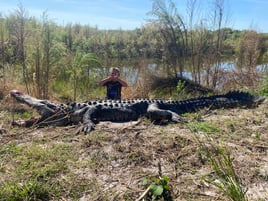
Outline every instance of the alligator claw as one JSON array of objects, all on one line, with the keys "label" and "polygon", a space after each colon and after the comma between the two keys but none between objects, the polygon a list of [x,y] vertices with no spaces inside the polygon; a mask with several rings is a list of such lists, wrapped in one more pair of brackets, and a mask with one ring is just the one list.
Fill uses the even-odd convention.
[{"label": "alligator claw", "polygon": [[75,132],[75,134],[80,134],[78,133],[83,132],[85,134],[89,133],[93,130],[95,129],[95,124],[93,123],[89,123],[79,126]]},{"label": "alligator claw", "polygon": [[91,131],[95,129],[95,124],[91,122],[86,124],[85,124],[81,126],[78,126],[80,127],[76,130],[75,134],[80,134],[78,133],[83,132],[85,134],[92,132]]},{"label": "alligator claw", "polygon": [[95,124],[93,123],[89,123],[85,125],[84,125],[82,129],[82,133],[83,131],[85,135],[86,134],[90,132],[95,129]]},{"label": "alligator claw", "polygon": [[172,122],[179,123],[181,122],[181,119],[179,115],[174,116],[176,115],[172,115],[172,120],[171,118]]}]

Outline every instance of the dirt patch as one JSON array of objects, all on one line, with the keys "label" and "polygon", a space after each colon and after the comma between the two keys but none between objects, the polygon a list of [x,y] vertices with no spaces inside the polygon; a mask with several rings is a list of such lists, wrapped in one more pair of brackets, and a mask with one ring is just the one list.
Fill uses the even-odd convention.
[{"label": "dirt patch", "polygon": [[[224,145],[230,151],[234,167],[245,189],[250,200],[265,200],[268,196],[268,158],[267,151],[268,147],[267,124],[268,113],[266,112],[268,108],[267,102],[255,109],[239,109],[221,110],[201,112],[184,117],[187,123],[179,124],[169,124],[165,126],[155,125],[145,119],[134,122],[121,123],[101,122],[91,134],[74,134],[77,128],[76,126],[64,127],[57,127],[21,129],[10,127],[11,112],[5,109],[11,107],[2,102],[0,116],[1,128],[7,132],[0,134],[0,147],[9,143],[20,144],[29,144],[41,141],[44,145],[52,143],[71,144],[77,155],[77,161],[69,166],[72,173],[76,175],[76,182],[88,180],[88,185],[92,185],[91,190],[80,191],[77,196],[79,200],[136,200],[144,193],[150,183],[159,176],[159,165],[161,169],[161,174],[169,178],[173,200],[227,200],[226,196],[215,187],[205,182],[203,178],[214,173],[209,161],[200,153],[200,148],[196,136],[202,140],[211,139],[216,145]],[[205,122],[218,128],[217,130],[210,132],[190,129],[190,124]],[[57,199],[72,200],[67,192]],[[1,161],[2,167],[7,161]],[[142,182],[147,178],[147,185]],[[61,179],[68,175],[60,175]]]}]

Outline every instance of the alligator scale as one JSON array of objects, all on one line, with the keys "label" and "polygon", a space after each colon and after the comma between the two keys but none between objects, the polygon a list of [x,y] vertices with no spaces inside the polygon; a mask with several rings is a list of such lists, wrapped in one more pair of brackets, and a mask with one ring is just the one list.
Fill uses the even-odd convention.
[{"label": "alligator scale", "polygon": [[223,95],[219,95],[195,98],[179,101],[153,100],[148,99],[118,100],[99,100],[80,103],[72,102],[74,103],[60,104],[53,103],[47,100],[43,100],[32,97],[17,90],[12,90],[9,94],[19,102],[24,103],[37,110],[40,115],[38,118],[32,118],[23,122],[21,126],[29,127],[35,125],[42,127],[45,126],[63,126],[83,123],[80,131],[87,133],[94,129],[96,124],[100,121],[112,121],[116,122],[133,121],[145,116],[155,122],[158,122],[164,120],[175,122],[180,122],[180,115],[184,113],[191,113],[206,108],[214,109],[223,108],[243,107],[248,108],[256,107],[264,101],[264,97],[256,97],[246,92],[234,91],[229,92]]}]

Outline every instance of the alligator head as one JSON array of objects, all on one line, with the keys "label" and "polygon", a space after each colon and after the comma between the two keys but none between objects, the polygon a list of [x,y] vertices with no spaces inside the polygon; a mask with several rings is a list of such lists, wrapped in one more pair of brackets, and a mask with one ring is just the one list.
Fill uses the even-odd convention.
[{"label": "alligator head", "polygon": [[11,90],[10,93],[11,97],[15,98],[18,102],[26,104],[36,110],[40,116],[41,117],[33,117],[29,119],[24,121],[14,122],[13,123],[17,125],[24,126],[28,127],[34,125],[32,124],[37,124],[40,126],[50,125],[54,125],[58,126],[67,124],[67,119],[64,115],[64,113],[61,109],[63,105],[58,105],[47,100],[43,100],[32,97],[17,90]]}]

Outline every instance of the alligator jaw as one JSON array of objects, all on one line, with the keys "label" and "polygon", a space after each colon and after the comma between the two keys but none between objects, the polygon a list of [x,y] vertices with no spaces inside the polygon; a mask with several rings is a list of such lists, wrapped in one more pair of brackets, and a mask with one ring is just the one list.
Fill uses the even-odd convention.
[{"label": "alligator jaw", "polygon": [[54,115],[58,112],[58,106],[55,104],[50,102],[50,101],[38,99],[30,96],[21,92],[17,90],[11,90],[10,93],[11,97],[15,98],[18,102],[26,104],[36,110],[40,116],[41,117],[33,117],[27,120],[23,121],[21,121],[13,122],[14,125],[29,127],[40,122],[45,120],[50,117]]},{"label": "alligator jaw", "polygon": [[17,90],[14,90],[10,91],[10,93],[11,97],[15,98],[18,102],[24,103],[31,107],[36,108],[37,108],[44,105],[45,104],[42,104],[40,100],[23,93]]},{"label": "alligator jaw", "polygon": [[15,98],[18,102],[24,103],[33,108],[37,110],[38,113],[42,116],[46,115],[48,113],[55,113],[55,110],[56,112],[58,106],[55,104],[45,100],[42,100],[32,97],[17,90],[12,90],[10,93],[11,97]]}]

